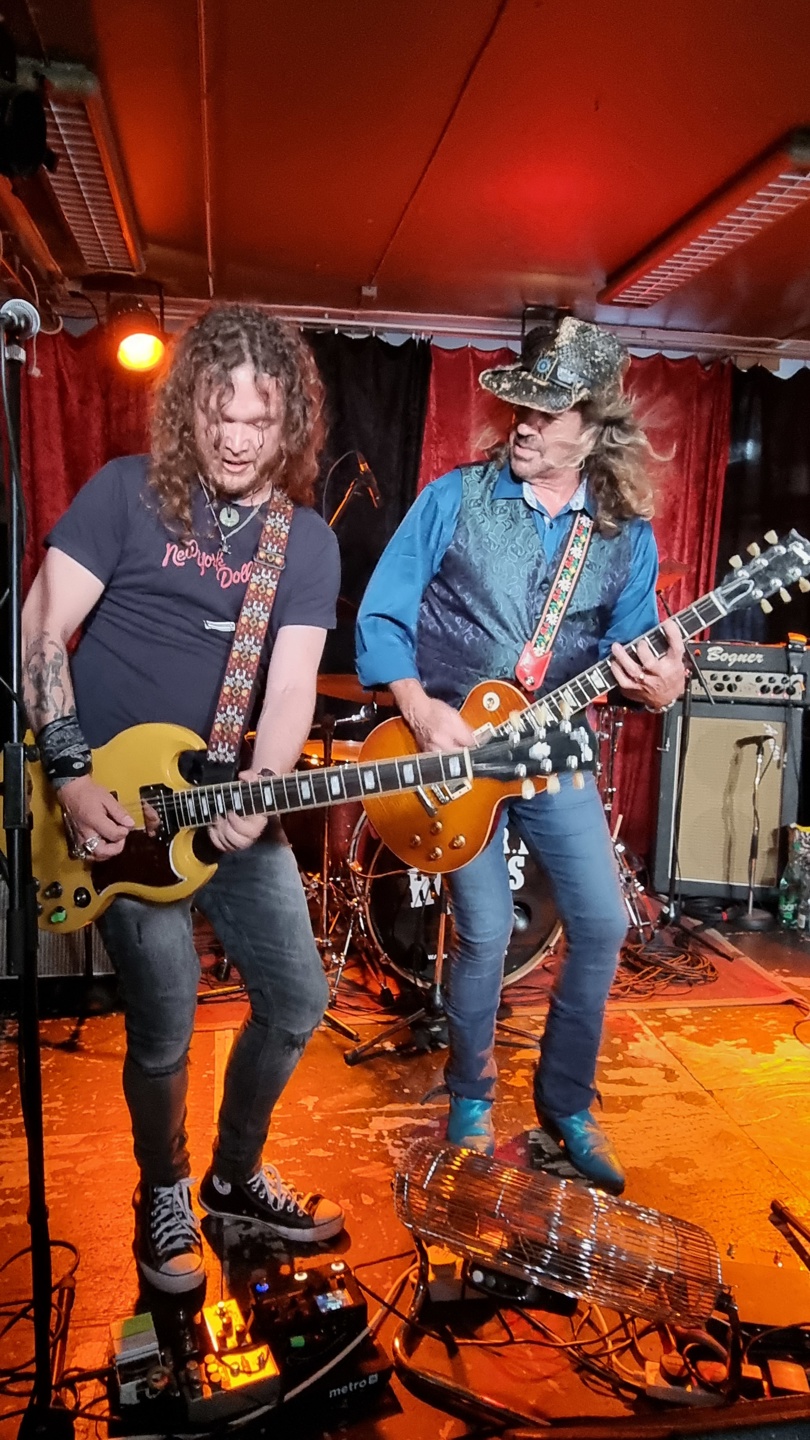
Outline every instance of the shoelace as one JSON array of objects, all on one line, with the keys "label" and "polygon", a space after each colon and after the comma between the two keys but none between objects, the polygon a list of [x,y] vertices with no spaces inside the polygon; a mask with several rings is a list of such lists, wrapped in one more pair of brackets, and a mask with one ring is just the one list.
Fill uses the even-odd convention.
[{"label": "shoelace", "polygon": [[261,1199],[279,1211],[286,1209],[291,1213],[303,1213],[300,1202],[303,1197],[301,1192],[294,1189],[283,1181],[277,1168],[271,1164],[265,1164],[247,1183],[249,1188]]},{"label": "shoelace", "polygon": [[194,1246],[199,1240],[199,1222],[192,1209],[190,1192],[194,1181],[189,1178],[183,1178],[170,1187],[154,1187],[150,1227],[156,1247],[162,1251],[177,1246]]}]

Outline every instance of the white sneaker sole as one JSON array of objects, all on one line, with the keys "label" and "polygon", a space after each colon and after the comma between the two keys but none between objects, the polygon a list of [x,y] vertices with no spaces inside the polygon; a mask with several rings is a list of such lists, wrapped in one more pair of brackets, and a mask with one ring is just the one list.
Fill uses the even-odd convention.
[{"label": "white sneaker sole", "polygon": [[198,1270],[185,1273],[171,1273],[167,1274],[153,1269],[140,1258],[136,1258],[136,1264],[139,1271],[152,1287],[166,1293],[178,1294],[197,1289],[205,1281],[206,1275],[204,1263],[201,1259]]},{"label": "white sneaker sole", "polygon": [[345,1223],[345,1216],[341,1215],[318,1225],[314,1224],[305,1230],[300,1227],[292,1227],[273,1221],[266,1221],[259,1218],[231,1213],[221,1209],[214,1210],[207,1206],[202,1198],[198,1195],[199,1206],[212,1218],[242,1225],[252,1230],[269,1231],[280,1238],[302,1244],[316,1243],[333,1237],[341,1232]]}]

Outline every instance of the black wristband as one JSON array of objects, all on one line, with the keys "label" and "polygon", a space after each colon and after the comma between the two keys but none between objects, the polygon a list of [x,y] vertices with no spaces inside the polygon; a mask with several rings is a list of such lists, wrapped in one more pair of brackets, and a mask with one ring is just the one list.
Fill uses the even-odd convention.
[{"label": "black wristband", "polygon": [[44,771],[51,786],[57,791],[70,781],[92,772],[92,753],[80,729],[77,716],[73,714],[48,722],[37,735],[37,743]]}]

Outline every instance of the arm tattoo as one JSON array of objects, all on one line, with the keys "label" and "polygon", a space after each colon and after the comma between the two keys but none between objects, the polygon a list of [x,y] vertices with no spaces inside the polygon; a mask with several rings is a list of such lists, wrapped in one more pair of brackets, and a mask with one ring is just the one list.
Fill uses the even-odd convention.
[{"label": "arm tattoo", "polygon": [[24,658],[24,697],[29,720],[36,735],[51,720],[62,718],[75,712],[67,651],[61,641],[44,632],[32,637],[26,648]]}]

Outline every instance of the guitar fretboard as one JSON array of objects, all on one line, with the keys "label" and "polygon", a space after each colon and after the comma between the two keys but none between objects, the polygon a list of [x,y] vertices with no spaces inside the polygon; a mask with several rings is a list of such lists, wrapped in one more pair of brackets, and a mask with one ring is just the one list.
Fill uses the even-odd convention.
[{"label": "guitar fretboard", "polygon": [[[558,723],[569,715],[583,709],[615,688],[616,681],[607,659],[599,662],[573,679],[529,706],[522,717],[531,725],[540,725],[540,714],[544,709],[551,723]],[[685,639],[689,639],[720,619],[733,607],[720,600],[718,591],[713,591],[672,617]],[[662,625],[658,625],[625,647],[634,659],[638,659],[638,647],[642,640],[646,640],[656,657],[661,658],[669,647]]]},{"label": "guitar fretboard", "polygon": [[157,788],[153,792],[145,791],[143,796],[157,811],[165,832],[172,834],[183,828],[202,828],[228,813],[248,816],[289,813],[377,795],[463,780],[471,774],[470,751],[460,750],[455,752],[418,754],[386,760],[296,771],[280,776],[264,777],[256,781],[240,781],[194,786],[175,791]]}]

